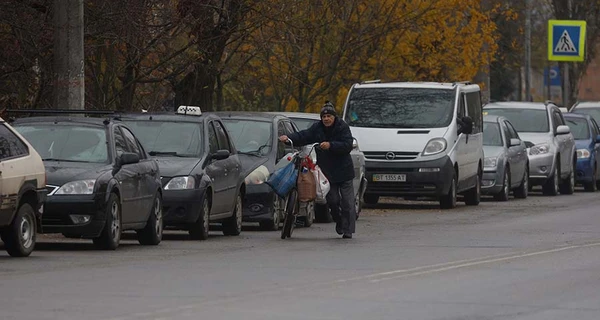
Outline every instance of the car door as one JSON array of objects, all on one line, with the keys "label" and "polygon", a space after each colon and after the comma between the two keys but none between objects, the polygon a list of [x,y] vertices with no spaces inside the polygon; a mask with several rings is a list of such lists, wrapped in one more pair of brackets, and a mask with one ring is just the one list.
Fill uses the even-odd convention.
[{"label": "car door", "polygon": [[230,155],[227,159],[219,160],[224,168],[225,190],[224,196],[230,204],[228,210],[232,210],[238,192],[237,187],[240,181],[240,169],[241,171],[239,160],[232,143],[224,126],[220,121],[216,120],[213,122],[220,150],[229,150]]},{"label": "car door", "polygon": [[526,145],[525,144],[518,134],[516,130],[509,121],[505,121],[505,123],[511,136],[511,138],[518,139],[521,141],[520,145],[514,147],[517,151],[517,158],[515,162],[515,170],[514,174],[515,178],[516,179],[512,180],[516,185],[517,182],[521,182],[524,176],[526,171],[528,158]]},{"label": "car door", "polygon": [[[206,174],[210,177],[213,188],[213,197],[211,211],[211,217],[218,218],[218,215],[228,211],[233,199],[227,199],[226,196],[227,183],[225,173],[225,165],[222,160],[209,159],[208,164],[205,169]],[[212,120],[207,124],[206,128],[208,140],[209,156],[216,154],[219,149],[219,144],[216,132]]]},{"label": "car door", "polygon": [[[458,134],[456,149],[456,159],[458,166],[459,175],[458,179],[459,189],[463,189],[464,187],[465,180],[468,176],[469,171],[468,168],[469,156],[467,141],[468,143],[468,135],[463,133]],[[466,103],[466,95],[462,92],[458,94],[460,94],[458,107],[457,112],[457,119],[461,119],[465,116],[467,116]]]},{"label": "car door", "polygon": [[23,178],[27,175],[28,168],[23,158],[29,154],[27,146],[10,130],[4,124],[0,123],[0,225],[3,223],[9,223],[17,204],[17,199],[19,190],[23,182]]},{"label": "car door", "polygon": [[[122,221],[124,224],[133,223],[137,220],[136,215],[138,214],[137,201],[138,190],[140,187],[140,178],[137,174],[137,169],[135,164],[127,164],[121,166],[114,176],[119,184],[120,188],[121,203],[122,205],[121,209]],[[120,129],[120,126],[113,126],[114,145],[115,155],[117,158],[125,152],[131,152],[124,136]]]},{"label": "car door", "polygon": [[126,141],[130,152],[137,154],[140,160],[139,163],[130,165],[136,170],[136,175],[138,179],[138,188],[136,191],[136,206],[138,209],[135,213],[135,222],[143,222],[147,221],[153,204],[156,191],[156,180],[154,180],[157,173],[154,167],[154,160],[148,158],[132,132],[127,128],[121,125],[121,130]]},{"label": "car door", "polygon": [[[600,129],[598,126],[597,122],[592,118],[591,119],[592,137],[594,144],[594,152],[595,162],[596,168],[600,168],[600,140],[596,139],[600,133]],[[598,178],[600,173],[600,170],[596,170],[596,178]]]},{"label": "car door", "polygon": [[510,170],[510,179],[512,185],[519,181],[522,174],[521,169],[519,165],[519,146],[511,146],[511,139],[513,139],[513,136],[509,129],[506,121],[502,120],[501,125],[504,137],[504,144],[507,151],[506,155]]},{"label": "car door", "polygon": [[[277,150],[275,162],[276,164],[288,153],[294,152],[290,145],[280,141],[276,138],[274,138],[276,142],[277,146]],[[283,135],[287,135],[287,131],[283,122],[283,120],[278,120],[276,125],[277,127],[277,137],[279,137]]]},{"label": "car door", "polygon": [[[559,149],[560,153],[561,169],[561,175],[562,175],[571,171],[572,161],[572,153],[571,152],[573,147],[574,141],[572,134],[564,134],[560,135],[555,135]],[[552,108],[552,116],[554,128],[555,134],[557,129],[559,125],[565,125],[565,122],[560,112],[557,108]]]}]

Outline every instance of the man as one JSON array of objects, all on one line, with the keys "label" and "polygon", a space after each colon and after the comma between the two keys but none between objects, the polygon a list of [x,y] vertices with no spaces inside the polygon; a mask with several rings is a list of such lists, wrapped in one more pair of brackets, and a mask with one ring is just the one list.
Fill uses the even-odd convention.
[{"label": "man", "polygon": [[353,188],[354,170],[350,153],[352,149],[352,137],[349,126],[341,119],[337,117],[334,107],[328,100],[320,111],[321,121],[304,130],[288,135],[279,136],[280,141],[284,142],[289,139],[297,146],[315,143],[319,143],[320,149],[316,149],[318,165],[330,183],[330,190],[326,198],[332,217],[336,223],[336,232],[346,239],[351,239],[355,229],[356,214],[354,204],[354,192]]}]

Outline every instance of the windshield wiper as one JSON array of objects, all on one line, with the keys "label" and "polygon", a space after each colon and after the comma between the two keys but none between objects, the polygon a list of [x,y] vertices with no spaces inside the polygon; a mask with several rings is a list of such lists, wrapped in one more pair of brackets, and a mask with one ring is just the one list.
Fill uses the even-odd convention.
[{"label": "windshield wiper", "polygon": [[250,155],[258,157],[263,157],[256,151],[238,151],[239,154]]},{"label": "windshield wiper", "polygon": [[87,163],[91,163],[91,161],[77,160],[64,159],[52,158],[43,158],[42,161],[51,161],[68,162],[76,162]]},{"label": "windshield wiper", "polygon": [[181,155],[176,152],[171,151],[171,152],[152,151],[151,151],[147,152],[152,156],[163,155],[167,155],[179,157],[186,157],[182,155]]}]

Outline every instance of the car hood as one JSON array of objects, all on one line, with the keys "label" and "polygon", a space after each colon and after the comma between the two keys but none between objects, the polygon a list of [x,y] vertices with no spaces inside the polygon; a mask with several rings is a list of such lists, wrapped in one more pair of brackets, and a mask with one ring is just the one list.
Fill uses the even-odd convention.
[{"label": "car hood", "polygon": [[537,133],[539,132],[519,132],[519,137],[520,137],[522,141],[528,141],[534,143],[532,144],[548,143],[552,140],[553,136],[553,134],[549,132]]},{"label": "car hood", "polygon": [[195,166],[197,166],[201,159],[195,158],[166,157],[155,157],[158,163],[159,169],[162,177],[189,176]]},{"label": "car hood", "polygon": [[265,156],[257,156],[242,154],[238,154],[239,159],[241,163],[242,170],[241,171],[241,177],[245,177],[258,167],[264,164],[270,172],[273,170],[273,166],[267,165],[269,158]]},{"label": "car hood", "polygon": [[48,185],[62,186],[65,183],[78,180],[97,179],[102,174],[107,171],[112,170],[112,165],[93,163],[95,164],[87,163],[74,163],[55,161],[44,161],[45,165]]},{"label": "car hood", "polygon": [[575,140],[575,144],[577,149],[586,149],[590,150],[592,147],[592,143],[591,139],[586,139],[584,140]]},{"label": "car hood", "polygon": [[422,152],[430,139],[444,137],[448,129],[444,128],[418,129],[403,129],[381,128],[351,127],[352,136],[356,138],[361,151],[366,152],[389,151]]},{"label": "car hood", "polygon": [[484,155],[486,158],[491,157],[497,157],[503,154],[504,154],[505,150],[504,147],[500,146],[483,146]]}]

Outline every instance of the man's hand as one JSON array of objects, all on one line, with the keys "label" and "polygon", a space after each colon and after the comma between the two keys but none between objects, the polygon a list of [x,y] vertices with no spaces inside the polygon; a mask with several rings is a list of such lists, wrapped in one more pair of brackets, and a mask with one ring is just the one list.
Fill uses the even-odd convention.
[{"label": "man's hand", "polygon": [[320,148],[324,150],[326,150],[330,149],[330,143],[328,142],[324,142],[320,143]]},{"label": "man's hand", "polygon": [[289,138],[288,139],[287,135],[283,135],[279,137],[279,140],[282,142],[286,142]]}]

